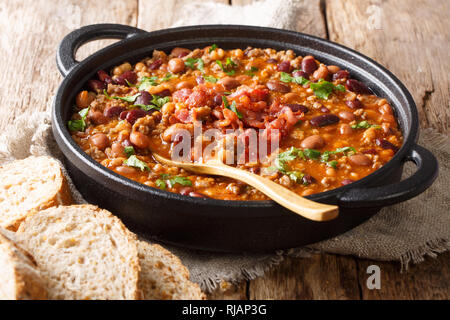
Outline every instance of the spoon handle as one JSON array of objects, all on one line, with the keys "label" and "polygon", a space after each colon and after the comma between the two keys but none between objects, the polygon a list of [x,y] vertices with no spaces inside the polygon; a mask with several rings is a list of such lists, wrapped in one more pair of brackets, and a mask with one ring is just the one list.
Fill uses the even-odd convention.
[{"label": "spoon handle", "polygon": [[254,187],[279,204],[287,208],[305,218],[315,221],[326,221],[334,219],[338,216],[338,206],[319,203],[307,199],[268,179],[252,173],[223,164],[215,164],[211,165],[207,164],[195,169],[197,172],[206,174],[227,176],[228,177],[240,180]]}]

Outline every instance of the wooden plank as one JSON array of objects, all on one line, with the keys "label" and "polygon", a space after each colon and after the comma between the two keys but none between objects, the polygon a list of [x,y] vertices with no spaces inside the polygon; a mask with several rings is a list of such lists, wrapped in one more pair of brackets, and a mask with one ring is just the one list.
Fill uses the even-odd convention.
[{"label": "wooden plank", "polygon": [[[326,26],[323,14],[322,13],[321,0],[297,0],[297,4],[300,8],[301,13],[298,17],[297,26],[296,31],[313,35],[320,37],[326,37]],[[254,0],[232,0],[232,5],[247,5],[256,1]]]},{"label": "wooden plank", "polygon": [[288,258],[281,264],[265,275],[250,282],[249,291],[249,299],[256,299],[336,299],[340,300],[355,299],[359,299],[360,295],[358,285],[357,266],[354,258],[350,257],[324,254],[317,254],[310,258]]},{"label": "wooden plank", "polygon": [[[138,27],[148,31],[156,30],[170,27],[172,25],[176,22],[177,17],[176,13],[181,11],[183,6],[187,4],[193,2],[189,0],[155,0],[153,1],[139,1],[139,6]],[[213,0],[214,2],[228,4],[228,0]]]},{"label": "wooden plank", "polygon": [[[399,263],[387,262],[380,262],[365,260],[358,260],[360,285],[363,299],[377,300],[384,299],[405,299],[410,300],[422,299],[445,300],[450,299],[450,253],[444,253],[436,259],[431,258],[427,258],[426,261],[417,265],[410,265],[409,269],[401,273]],[[368,276],[366,270],[369,265],[377,265],[380,267],[381,279],[381,287],[378,291],[377,289],[369,290],[366,284]]]},{"label": "wooden plank", "polygon": [[433,127],[443,132],[450,133],[449,81],[447,65],[450,60],[450,51],[448,46],[450,25],[450,5],[449,1],[431,0],[396,0],[374,1],[346,0],[328,0],[326,4],[326,13],[330,40],[340,43],[355,49],[373,58],[385,66],[401,79],[413,95],[420,113],[421,124],[425,127]]},{"label": "wooden plank", "polygon": [[[3,1],[0,10],[0,30],[2,30],[0,41],[0,67],[4,84],[0,93],[0,129],[13,122],[15,117],[25,112],[32,112],[45,110],[49,106],[57,87],[62,79],[55,65],[55,49],[63,37],[72,30],[83,25],[104,22],[112,22],[136,25],[137,0],[101,0],[91,1],[88,5],[80,1],[58,1],[51,4],[44,0],[29,1],[25,0],[16,1]],[[96,50],[102,43],[93,43],[88,46],[85,52]]]}]

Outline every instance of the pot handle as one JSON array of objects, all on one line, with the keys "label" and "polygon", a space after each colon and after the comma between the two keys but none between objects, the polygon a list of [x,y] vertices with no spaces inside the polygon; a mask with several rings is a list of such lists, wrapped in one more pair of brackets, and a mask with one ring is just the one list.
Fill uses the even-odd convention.
[{"label": "pot handle", "polygon": [[399,182],[384,186],[369,188],[361,188],[351,189],[339,196],[339,206],[356,208],[361,207],[371,207],[389,205],[395,204],[412,198],[423,192],[432,185],[438,174],[438,162],[432,153],[428,150],[418,145],[414,145],[409,154],[404,161],[411,161],[415,163],[418,168],[416,172],[406,179]]},{"label": "pot handle", "polygon": [[75,53],[80,46],[88,42],[98,39],[124,39],[146,31],[130,26],[118,24],[94,24],[79,28],[66,35],[58,46],[56,58],[59,71],[65,77],[78,63],[75,59]]}]

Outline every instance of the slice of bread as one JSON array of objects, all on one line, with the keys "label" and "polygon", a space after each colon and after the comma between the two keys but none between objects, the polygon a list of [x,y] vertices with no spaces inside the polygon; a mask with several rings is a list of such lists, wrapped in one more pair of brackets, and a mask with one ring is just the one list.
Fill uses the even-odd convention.
[{"label": "slice of bread", "polygon": [[59,163],[55,160],[49,157],[44,156],[36,157],[32,156],[25,159],[14,161],[0,167],[0,226],[15,231],[26,216],[40,210],[48,208],[57,205],[61,205],[70,204],[72,200],[66,180],[62,173]]},{"label": "slice of bread", "polygon": [[156,299],[161,300],[196,300],[205,299],[205,296],[196,283],[192,283],[189,279],[189,272],[185,266],[181,263],[180,259],[159,245],[155,244],[150,244],[143,241],[139,241],[138,246],[139,257],[141,266],[141,272],[139,280],[139,287],[141,291],[141,299],[152,300]]},{"label": "slice of bread", "polygon": [[38,300],[47,298],[47,294],[44,282],[38,269],[36,263],[29,253],[22,249],[15,243],[14,234],[5,230],[0,228],[0,300]]},{"label": "slice of bread", "polygon": [[17,232],[17,237],[21,246],[31,253],[42,271],[50,299],[139,299],[138,280],[140,268],[138,256],[136,236],[129,231],[120,220],[109,212],[92,205],[74,205],[72,206],[62,206],[50,208],[29,216],[22,222]]}]

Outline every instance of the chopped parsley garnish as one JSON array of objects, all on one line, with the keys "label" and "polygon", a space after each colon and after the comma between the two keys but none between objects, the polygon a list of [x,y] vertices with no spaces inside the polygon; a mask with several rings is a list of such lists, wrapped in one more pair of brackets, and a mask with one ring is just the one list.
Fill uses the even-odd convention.
[{"label": "chopped parsley garnish", "polygon": [[226,74],[231,76],[235,74],[236,71],[233,69],[238,66],[237,65],[231,58],[227,58],[226,60],[225,67],[223,64],[220,60],[216,60],[216,63],[219,65],[223,72],[227,73]]},{"label": "chopped parsley garnish", "polygon": [[150,169],[145,162],[142,161],[137,158],[136,155],[132,155],[126,160],[124,160],[123,164],[128,166],[130,167],[134,167],[138,168],[142,171],[146,170],[150,170]]},{"label": "chopped parsley garnish", "polygon": [[157,179],[155,182],[157,187],[163,190],[167,189],[166,188],[166,184],[165,181],[161,179]]},{"label": "chopped parsley garnish", "polygon": [[128,157],[129,157],[135,154],[135,151],[133,146],[126,146],[124,149],[124,151]]},{"label": "chopped parsley garnish", "polygon": [[209,75],[204,75],[203,77],[205,81],[212,83],[215,83],[219,80],[213,76]]},{"label": "chopped parsley garnish", "polygon": [[169,80],[174,77],[178,77],[177,76],[172,74],[173,73],[168,72],[170,73],[167,73],[162,79],[161,77],[161,82],[165,82]]},{"label": "chopped parsley garnish", "polygon": [[103,92],[107,99],[111,100],[112,99],[122,100],[131,103],[135,101],[137,97],[138,97],[142,94],[140,93],[138,93],[134,95],[130,96],[123,97],[113,96],[109,96],[105,88],[103,91]]},{"label": "chopped parsley garnish", "polygon": [[226,108],[232,111],[236,114],[239,119],[242,119],[243,117],[241,113],[237,110],[236,106],[236,102],[234,100],[230,106],[229,103],[226,97],[224,96],[222,96],[222,100],[224,104],[225,108]]},{"label": "chopped parsley garnish", "polygon": [[193,69],[197,68],[199,70],[203,71],[204,69],[204,61],[200,58],[197,59],[193,58],[187,58],[185,61],[185,65],[190,68]]},{"label": "chopped parsley garnish", "polygon": [[255,72],[258,71],[258,68],[252,66],[250,69],[251,70],[247,70],[246,69],[245,74],[251,77],[255,76]]},{"label": "chopped parsley garnish", "polygon": [[352,130],[353,129],[367,129],[373,127],[378,129],[382,127],[378,125],[375,125],[371,124],[367,121],[365,120],[353,125],[351,125]]},{"label": "chopped parsley garnish", "polygon": [[170,101],[170,97],[161,97],[157,95],[152,95],[152,98],[151,103],[160,109],[162,106]]},{"label": "chopped parsley garnish", "polygon": [[134,107],[138,107],[145,111],[149,111],[153,109],[158,110],[159,110],[162,108],[155,105],[150,104],[150,105],[139,104],[135,104],[131,106]]},{"label": "chopped parsley garnish", "polygon": [[72,120],[68,121],[68,126],[69,130],[74,131],[84,131],[86,127],[86,122],[85,122],[87,115],[89,111],[89,107],[87,107],[78,112],[78,113],[81,117],[81,119],[77,120]]},{"label": "chopped parsley garnish", "polygon": [[169,186],[170,187],[172,188],[175,184],[179,184],[183,186],[192,186],[192,184],[191,180],[185,177],[180,176],[176,176],[168,180]]},{"label": "chopped parsley garnish", "polygon": [[154,86],[158,85],[158,81],[157,83],[158,77],[154,76],[156,77],[143,77],[141,80],[141,82],[138,88],[139,90],[140,91],[147,90],[150,86]]},{"label": "chopped parsley garnish", "polygon": [[212,44],[212,45],[209,50],[209,54],[210,53],[218,48],[219,47],[215,44]]},{"label": "chopped parsley garnish", "polygon": [[310,87],[318,98],[326,100],[333,91],[334,90],[345,92],[345,87],[342,85],[338,85],[336,86],[332,83],[322,79],[318,81],[320,82],[310,84]]},{"label": "chopped parsley garnish", "polygon": [[301,85],[305,85],[310,83],[311,82],[307,79],[301,76],[297,77],[293,77],[289,74],[284,72],[281,72],[280,76],[280,80],[283,82],[287,83],[291,82],[296,83]]}]

